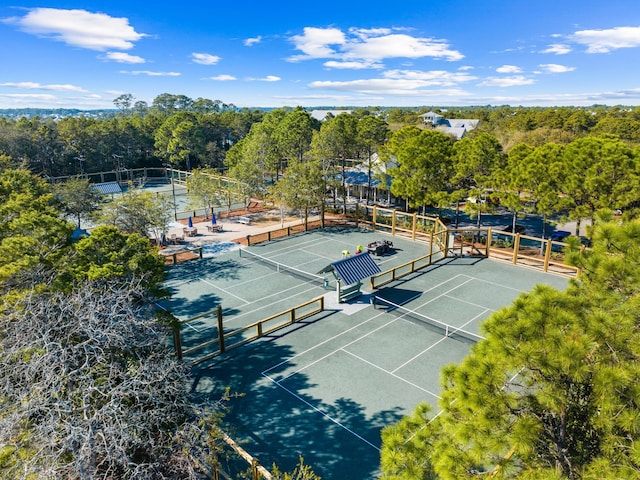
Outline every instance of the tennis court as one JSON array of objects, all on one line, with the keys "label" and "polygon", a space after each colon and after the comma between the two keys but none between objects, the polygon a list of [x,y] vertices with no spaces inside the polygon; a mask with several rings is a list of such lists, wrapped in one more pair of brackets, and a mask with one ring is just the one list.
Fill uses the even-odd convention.
[{"label": "tennis court", "polygon": [[[225,328],[249,323],[318,296],[325,296],[325,311],[194,367],[194,395],[217,400],[227,387],[240,396],[231,399],[225,423],[228,433],[265,466],[277,463],[281,469],[292,469],[301,454],[322,478],[374,479],[378,469],[381,429],[410,413],[419,402],[428,402],[437,413],[440,367],[461,360],[481,335],[481,323],[496,310],[511,303],[521,292],[529,291],[538,282],[564,289],[568,279],[490,260],[464,257],[444,260],[390,284],[347,303],[337,303],[333,280],[327,288],[322,279],[304,278],[234,251],[214,257],[171,267],[168,284],[175,296],[165,305],[183,320],[222,304]],[[374,258],[383,271],[429,253],[426,244],[357,229],[326,229],[251,247],[247,250],[312,274],[340,258],[341,251],[379,239],[393,240],[394,252]],[[204,317],[199,325],[194,323],[190,341],[210,334],[214,321]]]}]

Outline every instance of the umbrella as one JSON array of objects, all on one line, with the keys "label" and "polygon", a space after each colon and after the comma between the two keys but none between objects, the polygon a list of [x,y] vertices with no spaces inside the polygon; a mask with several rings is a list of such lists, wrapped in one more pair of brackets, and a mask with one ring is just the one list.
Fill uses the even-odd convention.
[{"label": "umbrella", "polygon": [[215,215],[212,211],[211,218],[211,224],[214,225],[217,223],[216,220]]},{"label": "umbrella", "polygon": [[193,217],[189,216],[188,221],[188,226],[189,228],[193,228],[193,225],[192,218]]}]

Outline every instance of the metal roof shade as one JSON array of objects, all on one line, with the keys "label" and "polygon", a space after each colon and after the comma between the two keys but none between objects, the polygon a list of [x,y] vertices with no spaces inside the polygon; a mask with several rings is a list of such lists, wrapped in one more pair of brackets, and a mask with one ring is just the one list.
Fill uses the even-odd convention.
[{"label": "metal roof shade", "polygon": [[381,269],[368,252],[356,254],[332,263],[317,273],[325,273],[333,271],[337,278],[345,285],[355,284],[364,279],[380,273]]}]

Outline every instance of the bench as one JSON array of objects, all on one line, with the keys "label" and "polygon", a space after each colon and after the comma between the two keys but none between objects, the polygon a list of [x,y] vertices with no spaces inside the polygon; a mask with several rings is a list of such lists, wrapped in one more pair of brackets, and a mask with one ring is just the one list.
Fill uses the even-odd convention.
[{"label": "bench", "polygon": [[251,224],[251,220],[249,217],[243,216],[239,216],[238,218],[237,216],[236,222],[239,223],[247,225],[249,225]]},{"label": "bench", "polygon": [[214,232],[214,233],[218,232],[218,233],[223,231],[223,229],[222,225],[214,224],[216,225],[208,225],[207,228],[209,232]]},{"label": "bench", "polygon": [[348,286],[343,289],[341,287],[339,298],[339,303],[345,302],[362,295],[361,289],[362,283],[360,282],[355,283],[355,284]]}]

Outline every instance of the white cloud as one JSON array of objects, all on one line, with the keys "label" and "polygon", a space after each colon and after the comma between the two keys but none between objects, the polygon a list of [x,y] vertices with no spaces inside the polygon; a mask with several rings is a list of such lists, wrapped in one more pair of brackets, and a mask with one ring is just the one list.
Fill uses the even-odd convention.
[{"label": "white cloud", "polygon": [[326,58],[334,60],[336,64],[328,64],[337,68],[345,68],[351,61],[357,69],[368,64],[376,68],[381,68],[378,62],[388,58],[409,58],[414,59],[427,57],[440,58],[452,61],[460,60],[465,57],[460,52],[451,49],[446,41],[430,38],[416,37],[402,33],[395,33],[390,29],[350,29],[348,35],[336,28],[325,28],[305,27],[303,35],[292,36],[291,40],[295,46],[303,54],[290,57],[288,61],[295,62],[305,60]]},{"label": "white cloud", "polygon": [[478,84],[479,86],[492,87],[509,87],[516,86],[529,85],[535,83],[535,80],[520,75],[508,77],[489,77],[485,80]]},{"label": "white cloud", "polygon": [[564,73],[574,71],[576,67],[570,67],[562,65],[556,64],[540,64],[539,67],[544,73]]},{"label": "white cloud", "polygon": [[331,60],[324,63],[323,62],[323,66],[333,69],[350,69],[354,70],[365,69],[380,69],[384,67],[382,64],[368,61],[339,61]]},{"label": "white cloud", "polygon": [[56,91],[86,92],[86,90],[80,87],[72,85],[66,84],[45,84],[45,85],[35,82],[9,82],[5,83],[1,83],[0,86],[7,87],[12,87],[22,89],[34,89]]},{"label": "white cloud", "polygon": [[290,57],[289,61],[297,61],[312,58],[327,58],[338,57],[330,45],[341,45],[347,42],[346,37],[341,30],[334,28],[326,28],[326,29],[311,27],[305,27],[303,35],[292,36],[291,40],[297,49],[302,51],[303,55]]},{"label": "white cloud", "polygon": [[350,42],[347,46],[344,57],[349,59],[356,58],[363,58],[373,60],[380,60],[386,58],[416,58],[431,57],[444,58],[448,60],[460,60],[465,57],[458,52],[448,48],[448,44],[441,40],[436,40],[429,38],[420,38],[414,37],[404,34],[391,34],[380,37],[370,37],[361,42]]},{"label": "white cloud", "polygon": [[428,71],[396,70],[390,70],[385,72],[384,73],[384,77],[394,79],[405,79],[419,82],[419,87],[434,86],[451,86],[478,79],[477,77],[469,75],[463,72],[453,73],[445,71]]},{"label": "white cloud", "polygon": [[373,95],[414,96],[434,96],[439,95],[448,97],[465,96],[469,94],[463,90],[457,89],[431,89],[423,88],[424,84],[418,80],[402,79],[361,79],[363,80],[343,81],[314,81],[309,84],[309,88],[320,89],[329,89],[356,92],[362,94]]},{"label": "white cloud", "polygon": [[48,94],[0,94],[0,98],[7,98],[21,100],[33,100],[48,101],[48,102],[52,101],[56,101],[58,100],[56,96]]},{"label": "white cloud", "polygon": [[394,69],[384,72],[383,78],[360,79],[349,81],[316,81],[309,84],[310,89],[327,89],[353,92],[363,95],[387,95],[412,97],[421,96],[434,96],[438,92],[446,97],[456,95],[465,96],[469,94],[463,90],[456,88],[459,84],[478,79],[464,72],[450,72],[442,70],[427,71]]},{"label": "white cloud", "polygon": [[251,81],[274,82],[280,81],[281,79],[280,77],[272,75],[268,75],[268,76],[262,78],[248,77],[244,80]]},{"label": "white cloud", "polygon": [[192,53],[191,56],[194,63],[205,65],[214,65],[218,63],[221,59],[221,57],[205,53]]},{"label": "white cloud", "polygon": [[135,42],[147,35],[136,32],[129,24],[127,18],[119,18],[100,13],[94,13],[78,9],[69,10],[50,8],[32,8],[24,17],[12,17],[4,20],[5,23],[17,25],[24,32],[63,42],[69,45],[93,50],[104,51],[110,49],[127,50],[133,47]]},{"label": "white cloud", "polygon": [[504,65],[498,68],[495,70],[499,73],[519,73],[522,71],[519,67],[511,65]]},{"label": "white cloud", "polygon": [[262,38],[262,36],[257,36],[259,37],[248,38],[244,40],[244,45],[250,47],[261,42]]},{"label": "white cloud", "polygon": [[115,62],[124,63],[135,64],[146,63],[145,59],[141,57],[122,52],[107,52],[104,57],[108,60],[117,61]]},{"label": "white cloud", "polygon": [[606,53],[621,48],[631,48],[640,46],[640,27],[615,27],[615,28],[600,30],[584,30],[575,32],[570,38],[577,43],[588,46],[587,53]]},{"label": "white cloud", "polygon": [[142,70],[135,70],[133,71],[120,71],[120,73],[127,74],[136,75],[159,76],[167,76],[176,77],[181,75],[181,73],[177,72],[161,72]]},{"label": "white cloud", "polygon": [[570,46],[565,44],[550,44],[546,49],[541,51],[541,53],[549,53],[559,55],[567,54],[571,52],[572,50]]},{"label": "white cloud", "polygon": [[217,81],[232,81],[237,79],[237,78],[231,75],[226,74],[222,74],[220,75],[207,78],[210,80]]}]

